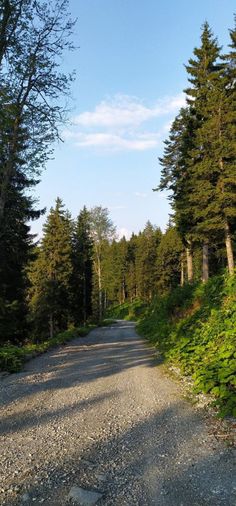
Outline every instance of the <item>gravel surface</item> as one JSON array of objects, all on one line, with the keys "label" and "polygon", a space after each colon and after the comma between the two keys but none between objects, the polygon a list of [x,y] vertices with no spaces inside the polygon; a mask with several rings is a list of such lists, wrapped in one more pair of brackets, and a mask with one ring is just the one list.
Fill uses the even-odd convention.
[{"label": "gravel surface", "polygon": [[29,362],[23,372],[3,378],[0,383],[1,413],[0,505],[39,505],[62,506],[76,504],[97,504],[105,506],[139,505],[172,506],[236,506],[236,466],[235,449],[227,447],[225,443],[215,439],[210,430],[209,420],[203,411],[195,408],[183,398],[180,385],[166,375],[163,367],[157,360],[152,349],[136,335],[133,323],[119,322],[109,327],[96,329],[85,338],[76,339],[66,346],[55,349]]}]

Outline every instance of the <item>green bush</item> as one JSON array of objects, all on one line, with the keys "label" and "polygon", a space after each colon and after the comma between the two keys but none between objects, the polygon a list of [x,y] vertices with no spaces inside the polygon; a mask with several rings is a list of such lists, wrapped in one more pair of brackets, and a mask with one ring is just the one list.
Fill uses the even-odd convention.
[{"label": "green bush", "polygon": [[131,302],[126,302],[123,304],[114,306],[107,310],[106,316],[109,318],[116,319],[121,319],[131,321],[137,321],[144,314],[147,307],[147,303],[138,299]]},{"label": "green bush", "polygon": [[191,375],[194,381],[194,387],[196,392],[210,393],[214,395],[222,416],[229,414],[236,416],[236,282],[235,277],[218,276],[213,278],[206,284],[190,285],[174,290],[171,294],[155,300],[146,314],[137,327],[139,332],[156,344],[167,361],[177,364],[185,375]]},{"label": "green bush", "polygon": [[21,347],[16,346],[8,344],[5,345],[0,348],[0,371],[7,371],[12,373],[20,371],[25,361],[30,358],[39,354],[43,353],[52,348],[56,346],[64,344],[69,341],[77,337],[82,337],[88,334],[88,332],[95,326],[90,325],[86,327],[73,328],[58,334],[51,339],[46,340],[37,344],[30,342]]}]

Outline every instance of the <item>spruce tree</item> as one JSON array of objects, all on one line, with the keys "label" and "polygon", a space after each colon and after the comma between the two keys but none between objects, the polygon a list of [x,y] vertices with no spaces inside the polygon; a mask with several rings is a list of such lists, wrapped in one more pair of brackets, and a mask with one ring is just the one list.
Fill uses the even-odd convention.
[{"label": "spruce tree", "polygon": [[55,208],[51,208],[49,215],[43,228],[43,236],[37,258],[31,265],[29,269],[29,279],[31,283],[29,305],[36,338],[45,337],[49,334],[51,338],[55,333],[66,329],[70,320],[70,284],[72,272],[72,249],[71,226],[67,214],[64,209],[61,199],[57,198]]},{"label": "spruce tree", "polygon": [[162,235],[161,231],[155,227],[148,221],[145,226],[144,230],[140,233],[137,239],[136,258],[136,270],[137,292],[138,297],[144,300],[150,301],[153,297],[156,291],[156,270],[157,252],[157,248],[160,242]]},{"label": "spruce tree", "polygon": [[208,249],[215,242],[220,242],[224,233],[226,245],[229,271],[233,273],[233,258],[230,226],[235,213],[235,206],[236,201],[235,194],[236,183],[235,166],[235,125],[232,119],[232,94],[228,89],[226,75],[226,65],[220,59],[220,48],[207,23],[205,23],[201,38],[201,47],[193,51],[197,59],[191,59],[186,67],[191,85],[187,90],[188,101],[194,109],[198,122],[195,133],[194,146],[191,152],[192,160],[190,167],[190,179],[192,188],[190,199],[194,214],[194,224],[195,232],[203,243],[203,281],[208,280]]},{"label": "spruce tree", "polygon": [[84,207],[80,213],[74,226],[73,239],[73,270],[71,279],[72,301],[72,310],[74,323],[78,326],[81,322],[85,323],[92,314],[92,289],[93,243],[91,238],[90,221],[90,214],[84,205]]},{"label": "spruce tree", "polygon": [[156,263],[157,273],[157,288],[159,293],[164,293],[181,284],[181,259],[183,248],[182,242],[180,237],[175,227],[170,225],[162,237],[159,245],[157,249],[157,259]]},{"label": "spruce tree", "polygon": [[160,184],[156,190],[171,190],[169,198],[174,214],[175,223],[186,249],[188,282],[192,282],[193,278],[193,246],[196,236],[194,226],[194,215],[191,203],[191,192],[192,190],[189,165],[191,161],[191,154],[194,144],[194,139],[196,127],[196,120],[193,108],[187,107],[181,109],[178,115],[171,126],[169,138],[164,143],[164,154],[159,160],[162,167]]}]

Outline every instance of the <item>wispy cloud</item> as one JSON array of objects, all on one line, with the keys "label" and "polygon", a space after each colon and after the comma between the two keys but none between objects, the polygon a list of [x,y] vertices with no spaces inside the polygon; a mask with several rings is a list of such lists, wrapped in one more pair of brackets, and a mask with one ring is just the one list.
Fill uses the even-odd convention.
[{"label": "wispy cloud", "polygon": [[93,111],[86,111],[72,118],[72,128],[64,131],[63,135],[65,140],[71,140],[77,147],[81,148],[96,149],[102,151],[142,151],[157,148],[166,131],[167,127],[170,123],[170,118],[165,119],[165,124],[157,130],[153,128],[153,119],[173,115],[185,104],[184,94],[180,94],[174,97],[164,97],[151,106],[147,106],[141,100],[136,97],[118,94],[111,98],[104,100],[95,107]]},{"label": "wispy cloud", "polygon": [[116,205],[114,206],[108,206],[109,210],[112,211],[117,210],[121,210],[126,209],[126,206],[124,205]]},{"label": "wispy cloud", "polygon": [[103,132],[87,133],[67,131],[64,134],[64,139],[69,139],[73,140],[78,147],[101,148],[114,151],[127,150],[143,151],[148,149],[157,147],[160,142],[160,132],[153,133],[153,132],[148,133],[128,132],[124,132],[124,134],[119,134]]},{"label": "wispy cloud", "polygon": [[184,95],[180,94],[174,97],[164,97],[163,99],[159,100],[152,106],[146,106],[136,97],[132,97],[125,95],[118,94],[114,97],[103,101],[95,107],[94,111],[89,111],[81,113],[73,119],[74,124],[83,126],[84,127],[118,127],[137,126],[153,118],[174,112],[182,106],[184,105]]},{"label": "wispy cloud", "polygon": [[139,192],[135,192],[135,194],[134,192],[135,196],[142,198],[146,198],[147,197],[147,193]]},{"label": "wispy cloud", "polygon": [[127,240],[131,238],[132,233],[131,231],[124,227],[123,228],[119,228],[117,231],[117,235],[116,233],[118,239],[122,239],[124,236]]}]

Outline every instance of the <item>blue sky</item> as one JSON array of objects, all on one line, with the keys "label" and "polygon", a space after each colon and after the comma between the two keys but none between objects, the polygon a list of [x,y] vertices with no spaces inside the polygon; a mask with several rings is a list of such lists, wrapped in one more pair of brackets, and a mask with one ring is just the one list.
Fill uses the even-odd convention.
[{"label": "blue sky", "polygon": [[[40,206],[50,208],[59,195],[74,218],[83,206],[91,207],[98,204],[107,207],[120,235],[141,230],[148,219],[163,229],[168,221],[169,206],[165,195],[151,191],[159,183],[160,173],[158,158],[162,153],[163,140],[168,136],[168,129],[184,100],[182,92],[188,82],[184,66],[191,56],[194,46],[198,46],[202,23],[207,19],[221,45],[226,46],[229,41],[228,29],[233,27],[233,14],[236,10],[235,1],[229,0],[144,0],[70,0],[70,9],[73,17],[78,19],[74,35],[74,44],[80,48],[64,58],[63,70],[76,69],[77,77],[72,87],[70,123],[62,128],[64,143],[56,146],[53,160],[49,161],[35,193],[39,200]],[[33,231],[40,234],[45,217],[32,224]]]}]

